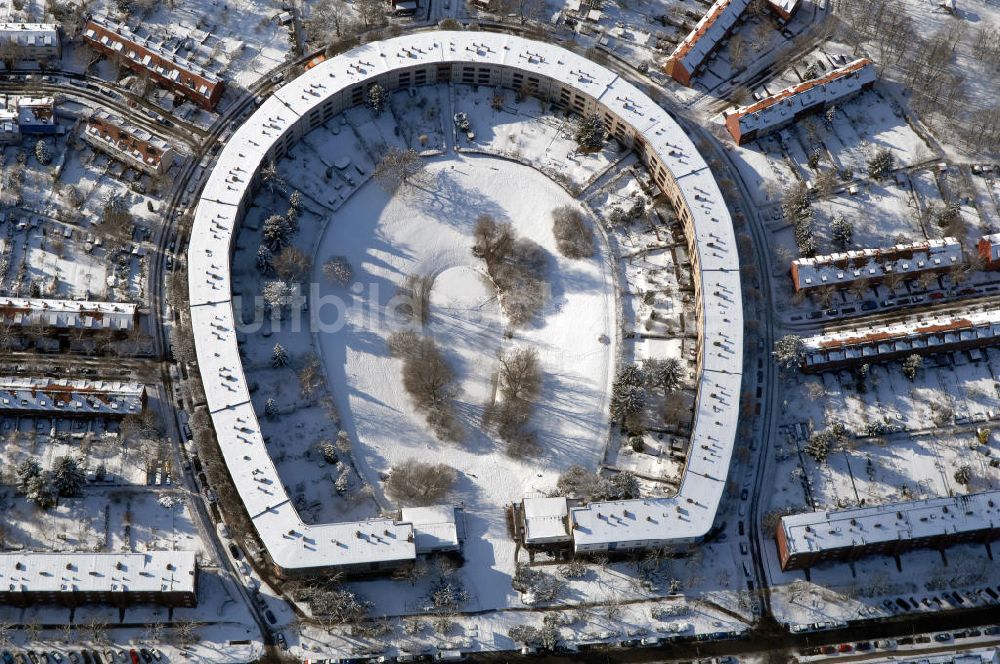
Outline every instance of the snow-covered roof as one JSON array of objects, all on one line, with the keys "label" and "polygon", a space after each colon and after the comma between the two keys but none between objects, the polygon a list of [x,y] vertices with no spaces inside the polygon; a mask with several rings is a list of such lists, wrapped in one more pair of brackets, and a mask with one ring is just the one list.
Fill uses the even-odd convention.
[{"label": "snow-covered roof", "polygon": [[679,43],[668,59],[680,62],[688,73],[692,73],[703,64],[710,54],[726,37],[736,24],[752,0],[716,0],[690,33]]},{"label": "snow-covered roof", "polygon": [[174,81],[185,88],[185,92],[195,91],[203,97],[209,98],[221,81],[218,77],[144,36],[135,33],[124,24],[118,24],[105,17],[93,16],[83,29],[83,37],[92,44],[121,53],[125,57],[149,70]]},{"label": "snow-covered roof", "polygon": [[[381,547],[360,546],[353,533],[363,528],[354,523],[303,525],[287,497],[262,438],[239,355],[233,316],[230,250],[253,193],[254,178],[260,167],[308,132],[329,99],[350,97],[368,81],[399,69],[460,62],[510,68],[531,76],[545,77],[591,98],[631,127],[644,143],[643,152],[658,160],[678,187],[677,197],[691,228],[692,258],[699,267],[696,287],[701,303],[702,358],[691,457],[678,497],[645,501],[629,501],[632,510],[649,516],[682,507],[687,517],[657,531],[659,540],[695,540],[710,531],[722,494],[735,439],[742,366],[742,312],[738,255],[730,215],[709,168],[686,133],[666,111],[618,74],[556,45],[498,33],[433,31],[370,43],[316,65],[278,90],[228,139],[206,184],[195,217],[189,254],[189,287],[193,327],[200,370],[222,452],[233,475],[267,478],[267,493],[261,481],[235,482],[266,548],[276,564],[285,569],[371,562],[373,550],[385,560],[394,555],[405,561],[415,555],[412,538],[388,538]],[[610,541],[616,534],[580,514],[576,520],[590,529],[592,539]],[[412,529],[409,525],[381,519],[386,528]],[[288,539],[288,531],[324,534],[306,534]]]},{"label": "snow-covered roof", "polygon": [[417,554],[445,551],[456,551],[460,549],[461,543],[465,536],[461,508],[440,505],[436,506],[402,508],[401,513],[401,522],[410,524],[413,528],[415,544]]},{"label": "snow-covered roof", "polygon": [[786,88],[753,104],[735,109],[726,113],[727,117],[733,115],[737,117],[741,134],[755,133],[759,136],[774,128],[782,126],[798,115],[814,107],[829,105],[856,93],[875,82],[877,73],[873,62],[866,58],[861,58],[819,77]]},{"label": "snow-covered roof", "polygon": [[[989,647],[980,649],[964,650],[960,653],[950,652],[935,654],[920,654],[919,659],[915,658],[915,664],[1000,664],[1000,648],[994,647]],[[883,659],[865,660],[867,664],[896,664],[900,661],[896,656]]]},{"label": "snow-covered roof", "polygon": [[173,156],[173,149],[165,140],[138,126],[132,124],[121,117],[100,109],[93,112],[88,120],[83,136],[84,140],[94,147],[143,170],[161,171],[169,166]]},{"label": "snow-covered roof", "polygon": [[196,593],[196,559],[194,551],[151,551],[135,553],[97,553],[80,551],[60,553],[20,551],[0,554],[0,592],[63,593],[76,593],[83,597],[90,593]]},{"label": "snow-covered roof", "polygon": [[909,353],[923,354],[949,351],[957,348],[995,344],[1000,338],[1000,310],[989,309],[961,314],[934,316],[918,316],[901,320],[882,326],[870,326],[836,331],[804,338],[806,357],[804,368],[808,370],[821,370],[828,366],[851,362],[869,362]]},{"label": "snow-covered roof", "polygon": [[69,328],[130,330],[135,324],[137,304],[129,303],[0,297],[0,321],[16,325],[52,327],[62,329]]},{"label": "snow-covered roof", "polygon": [[26,58],[32,58],[37,51],[48,52],[59,48],[59,33],[57,24],[37,23],[9,23],[0,23],[0,42],[13,41],[23,49],[21,54]]},{"label": "snow-covered roof", "polygon": [[942,271],[964,263],[962,244],[952,236],[908,244],[898,244],[892,247],[870,248],[807,258],[796,259],[792,263],[792,275],[797,290],[807,290],[827,285],[844,285],[861,280],[879,280],[891,274],[910,275],[928,271]]},{"label": "snow-covered roof", "polygon": [[812,512],[782,517],[780,526],[783,532],[788,555],[864,546],[876,546],[881,543],[903,540],[923,540],[923,545],[930,546],[933,538],[961,535],[987,529],[1000,529],[1000,490],[972,494],[884,504],[876,506],[842,510]]},{"label": "snow-covered roof", "polygon": [[54,110],[55,104],[54,98],[50,97],[33,98],[29,97],[19,97],[16,102],[16,106],[18,114],[18,121],[21,126],[30,125],[37,126],[41,125],[50,126],[55,124]]},{"label": "snow-covered roof", "polygon": [[525,527],[524,540],[526,544],[557,541],[569,541],[570,537],[567,520],[569,509],[566,497],[541,497],[539,498],[526,498],[522,501]]},{"label": "snow-covered roof", "polygon": [[122,416],[142,413],[145,399],[145,386],[139,383],[95,380],[34,378],[30,377],[0,377],[0,412],[43,412],[66,415],[101,415]]}]

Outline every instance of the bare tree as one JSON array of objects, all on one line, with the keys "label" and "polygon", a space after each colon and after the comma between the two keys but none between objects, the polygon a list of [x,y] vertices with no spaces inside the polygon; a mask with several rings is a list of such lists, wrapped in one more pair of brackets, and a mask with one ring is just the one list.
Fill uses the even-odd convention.
[{"label": "bare tree", "polygon": [[386,483],[386,490],[388,494],[401,503],[409,505],[429,505],[440,501],[450,490],[457,479],[457,473],[454,468],[443,464],[426,464],[411,458],[399,465],[392,468]]},{"label": "bare tree", "polygon": [[287,246],[278,253],[272,260],[272,266],[275,273],[281,280],[302,282],[307,279],[312,267],[312,259],[308,254],[294,246]]},{"label": "bare tree", "polygon": [[420,180],[420,176],[426,165],[424,161],[414,149],[401,150],[397,147],[390,147],[373,170],[373,176],[382,188],[391,194],[404,185],[416,183]]}]

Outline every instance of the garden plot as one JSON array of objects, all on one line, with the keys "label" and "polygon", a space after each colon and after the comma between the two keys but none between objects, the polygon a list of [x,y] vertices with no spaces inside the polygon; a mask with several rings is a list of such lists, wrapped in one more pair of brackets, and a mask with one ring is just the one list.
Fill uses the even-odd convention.
[{"label": "garden plot", "polygon": [[818,253],[823,254],[835,251],[830,243],[830,223],[838,216],[842,215],[853,224],[853,248],[866,248],[883,247],[902,242],[909,243],[926,239],[919,222],[919,214],[913,199],[909,192],[895,184],[871,183],[852,195],[846,192],[824,199],[814,201],[812,207],[815,212],[814,235],[817,241]]},{"label": "garden plot", "polygon": [[0,504],[4,505],[5,520],[3,536],[5,547],[55,551],[131,551],[180,549],[202,551],[203,549],[186,503],[184,491],[169,489],[153,490],[143,487],[141,491],[122,489],[85,489],[83,497],[60,499],[58,505],[44,512],[10,489],[0,492]]},{"label": "garden plot", "polygon": [[994,233],[1000,231],[1000,208],[997,203],[1000,190],[997,186],[997,180],[992,177],[983,177],[974,174],[971,179],[975,204],[982,225],[981,230],[983,234]]},{"label": "garden plot", "polygon": [[[143,485],[147,483],[147,459],[152,452],[147,453],[142,444],[138,442],[122,445],[118,435],[76,430],[71,433],[61,430],[54,436],[49,435],[50,428],[46,428],[44,432],[20,431],[10,436],[0,455],[4,467],[12,469],[28,458],[34,459],[44,468],[51,468],[56,458],[67,455],[82,460],[81,467],[86,471],[91,481],[99,481],[102,486],[109,484]],[[59,428],[80,429],[80,422],[64,421]]]},{"label": "garden plot", "polygon": [[[884,148],[890,150],[894,157],[895,168],[911,166],[933,158],[934,153],[921,137],[917,135],[892,104],[876,90],[862,93],[839,106],[831,129],[846,150],[846,154],[842,152],[836,155],[845,168],[850,168],[858,175],[867,174],[867,159],[876,151]],[[821,136],[825,129],[818,127],[817,131]]]},{"label": "garden plot", "polygon": [[[467,113],[475,139],[470,140],[462,135],[456,144],[465,149],[473,149],[526,163],[573,192],[580,191],[603,173],[620,157],[625,155],[616,153],[614,140],[608,142],[602,150],[590,154],[579,153],[573,135],[574,119],[545,113],[546,103],[532,97],[517,103],[513,92],[484,86],[477,88],[457,85],[451,87],[453,111]],[[494,95],[502,95],[502,106],[500,110],[493,108]]]},{"label": "garden plot", "polygon": [[426,86],[405,91],[398,91],[392,94],[390,100],[390,108],[407,146],[421,152],[430,150],[443,151],[447,146],[445,131],[450,131],[451,118],[447,117],[447,88],[443,86]]},{"label": "garden plot", "polygon": [[[986,422],[1000,413],[1000,402],[992,368],[1000,354],[991,349],[988,360],[970,364],[963,354],[952,354],[958,363],[949,362],[945,356],[929,357],[913,382],[903,376],[897,364],[873,365],[865,382],[866,392],[857,392],[857,379],[847,371],[798,378],[799,389],[785,391],[783,419],[775,451],[778,464],[776,476],[794,478],[776,491],[771,508],[808,506],[823,509],[930,497],[1000,488],[1000,469],[990,464],[997,451],[995,439],[987,428],[983,434],[973,423]],[[846,423],[852,437],[846,450],[832,450],[825,463],[819,463],[805,452],[811,431],[824,429],[832,422]],[[886,423],[892,432],[871,438],[863,437],[870,423]],[[970,467],[964,485],[956,480],[955,473],[964,466]],[[807,483],[811,506],[801,485]],[[816,395],[823,395],[822,407],[817,406]]]},{"label": "garden plot", "polygon": [[776,135],[772,134],[742,147],[733,145],[728,147],[743,180],[755,201],[762,206],[781,202],[781,193],[795,183],[799,178],[798,174],[783,157],[780,140]]}]

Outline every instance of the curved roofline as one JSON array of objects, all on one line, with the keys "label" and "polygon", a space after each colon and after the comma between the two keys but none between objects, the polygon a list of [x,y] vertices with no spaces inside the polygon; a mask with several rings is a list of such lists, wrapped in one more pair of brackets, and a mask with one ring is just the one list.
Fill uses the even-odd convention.
[{"label": "curved roofline", "polygon": [[222,151],[201,196],[193,225],[188,268],[193,333],[209,411],[228,470],[273,564],[285,571],[398,562],[414,559],[413,530],[408,524],[382,519],[360,522],[304,524],[289,499],[265,445],[250,396],[239,353],[232,303],[230,264],[233,242],[255,189],[261,164],[281,158],[296,140],[360,99],[365,84],[376,81],[392,89],[400,87],[399,72],[435,72],[425,83],[462,82],[460,64],[489,72],[490,84],[512,87],[518,79],[536,78],[557,103],[561,92],[590,111],[604,112],[619,139],[635,148],[646,162],[652,178],[672,200],[687,230],[700,319],[699,390],[689,458],[679,495],[668,499],[630,501],[634,508],[683,514],[660,529],[661,539],[683,541],[700,538],[711,529],[724,488],[735,439],[742,368],[742,309],[738,255],[732,222],[718,186],[690,138],[672,118],[639,89],[610,70],[558,46],[496,33],[433,31],[370,43],[318,64],[275,92],[233,135]]}]

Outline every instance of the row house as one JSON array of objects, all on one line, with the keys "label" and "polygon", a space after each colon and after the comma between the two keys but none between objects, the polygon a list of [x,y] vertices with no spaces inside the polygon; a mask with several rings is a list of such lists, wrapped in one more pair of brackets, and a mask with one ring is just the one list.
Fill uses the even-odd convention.
[{"label": "row house", "polygon": [[900,275],[906,278],[913,278],[925,272],[943,273],[966,263],[961,243],[956,238],[946,237],[909,244],[900,244],[892,247],[870,248],[807,258],[797,259],[791,262],[790,272],[795,292],[810,292],[815,289],[826,286],[844,288],[859,281],[871,285],[879,284],[891,275]]},{"label": "row house", "polygon": [[832,511],[819,511],[781,517],[775,535],[782,570],[805,569],[826,561],[851,561],[874,554],[894,555],[917,548],[941,548],[965,542],[986,542],[1000,538],[1000,490],[972,494],[928,499]]},{"label": "row house", "polygon": [[882,326],[842,330],[804,338],[805,359],[801,367],[804,372],[814,373],[856,366],[864,363],[883,362],[899,359],[913,354],[922,355],[975,349],[995,345],[1000,341],[1000,312],[995,309],[948,316],[918,317],[895,322]]},{"label": "row house", "polygon": [[[690,87],[692,78],[702,71],[707,62],[741,20],[752,0],[716,0],[692,31],[681,41],[665,62],[665,72],[682,85]],[[790,20],[800,5],[800,0],[767,0],[767,6],[782,22]]]},{"label": "row house", "polygon": [[16,56],[17,60],[42,61],[57,59],[61,56],[61,45],[58,24],[5,22],[0,24],[0,49],[8,48],[12,45],[12,50],[3,52],[10,53]]},{"label": "row house", "polygon": [[175,154],[171,146],[162,139],[143,129],[130,124],[119,117],[102,110],[94,112],[88,120],[83,133],[84,140],[94,148],[129,166],[152,176],[165,174],[172,163]]},{"label": "row house", "polygon": [[172,607],[194,607],[197,603],[197,565],[195,551],[155,551],[118,553],[18,551],[0,554],[0,604],[19,607],[51,604],[73,607],[89,604],[106,604],[122,608],[139,604],[151,604]]},{"label": "row house", "polygon": [[0,413],[7,415],[46,415],[64,417],[102,416],[116,418],[141,414],[146,404],[147,397],[145,386],[140,383],[81,379],[54,379],[27,377],[9,377],[0,377]]},{"label": "row house", "polygon": [[819,109],[827,108],[872,87],[877,79],[877,73],[873,62],[866,58],[861,58],[821,76],[789,87],[747,106],[740,107],[724,113],[726,128],[738,144],[742,145],[791,124],[800,118]]},{"label": "row house", "polygon": [[0,323],[24,327],[37,327],[61,330],[79,329],[88,330],[107,330],[125,332],[134,329],[138,321],[138,309],[135,303],[0,297]]},{"label": "row house", "polygon": [[125,66],[139,74],[149,75],[155,83],[189,100],[207,110],[214,110],[224,91],[224,84],[218,77],[204,70],[182,57],[168,51],[163,46],[136,34],[123,25],[117,25],[106,19],[95,17],[90,19],[83,30],[83,40],[100,52],[119,61]]}]

